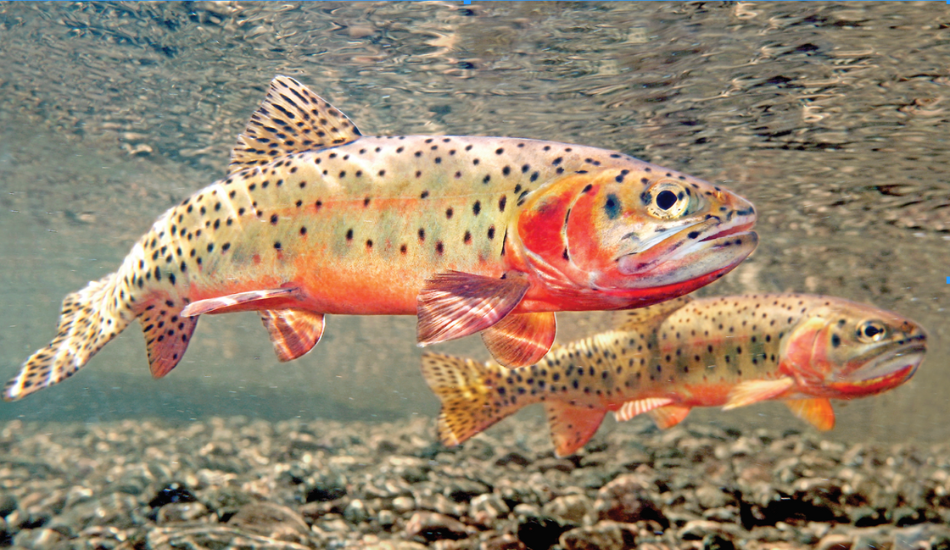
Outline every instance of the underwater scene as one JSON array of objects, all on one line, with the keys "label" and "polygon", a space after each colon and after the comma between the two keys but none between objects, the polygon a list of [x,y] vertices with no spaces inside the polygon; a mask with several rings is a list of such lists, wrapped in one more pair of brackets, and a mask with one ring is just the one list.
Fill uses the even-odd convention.
[{"label": "underwater scene", "polygon": [[0,364],[4,385],[0,414],[0,546],[43,549],[622,549],[950,549],[950,340],[946,321],[950,304],[950,7],[943,2],[472,2],[366,2],[0,3]]}]

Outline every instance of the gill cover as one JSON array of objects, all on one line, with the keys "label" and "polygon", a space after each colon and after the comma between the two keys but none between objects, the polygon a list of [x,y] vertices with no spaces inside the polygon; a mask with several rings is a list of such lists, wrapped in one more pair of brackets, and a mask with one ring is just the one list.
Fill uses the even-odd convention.
[{"label": "gill cover", "polygon": [[626,274],[618,271],[618,258],[637,250],[645,250],[666,239],[678,229],[697,223],[697,213],[708,209],[710,201],[703,197],[697,187],[664,176],[651,182],[650,173],[626,169],[610,169],[591,174],[583,171],[567,176],[549,186],[541,193],[532,194],[524,205],[517,224],[517,235],[524,248],[527,263],[543,276],[575,285],[596,286],[598,290],[625,288]]}]

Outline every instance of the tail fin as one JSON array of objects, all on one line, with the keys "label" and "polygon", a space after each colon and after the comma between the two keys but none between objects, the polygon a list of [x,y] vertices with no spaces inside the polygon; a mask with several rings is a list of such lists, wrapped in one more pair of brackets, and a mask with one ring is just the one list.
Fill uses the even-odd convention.
[{"label": "tail fin", "polygon": [[60,382],[76,373],[100,349],[126,327],[135,316],[125,300],[125,293],[120,297],[118,274],[113,273],[97,281],[91,282],[83,289],[67,295],[63,302],[57,335],[50,344],[34,353],[24,364],[20,372],[5,385],[2,398],[7,401],[17,400],[31,393]]},{"label": "tail fin", "polygon": [[443,404],[438,421],[438,432],[440,440],[447,446],[456,446],[518,410],[520,406],[512,405],[500,395],[499,389],[505,385],[505,368],[494,363],[480,364],[475,361],[441,354],[427,353],[422,357],[422,372],[426,382]]}]

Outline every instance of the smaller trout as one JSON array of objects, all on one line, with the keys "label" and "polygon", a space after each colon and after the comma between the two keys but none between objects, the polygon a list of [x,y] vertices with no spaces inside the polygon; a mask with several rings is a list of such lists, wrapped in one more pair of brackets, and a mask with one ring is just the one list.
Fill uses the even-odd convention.
[{"label": "smaller trout", "polygon": [[423,357],[422,370],[427,383],[443,403],[438,422],[439,437],[445,445],[455,446],[525,406],[543,401],[558,457],[574,453],[593,436],[608,411],[613,411],[617,420],[624,421],[648,412],[660,428],[669,428],[681,422],[693,407],[723,406],[724,411],[767,400],[783,400],[795,415],[822,430],[833,429],[835,418],[829,399],[849,399],[877,394],[901,385],[914,374],[926,353],[926,333],[919,324],[891,312],[837,298],[810,295],[784,294],[711,298],[694,300],[684,297],[644,309],[624,313],[620,328],[553,349],[541,362],[526,369],[510,370],[492,361],[482,365],[472,360],[430,353]]}]

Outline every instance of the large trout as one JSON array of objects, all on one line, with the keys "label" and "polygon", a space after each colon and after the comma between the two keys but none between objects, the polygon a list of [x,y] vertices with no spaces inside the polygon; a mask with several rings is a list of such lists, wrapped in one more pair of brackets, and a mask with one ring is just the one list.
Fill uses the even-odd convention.
[{"label": "large trout", "polygon": [[427,345],[480,332],[494,356],[507,365],[522,366],[539,361],[554,340],[556,311],[636,308],[682,295],[722,277],[752,252],[756,244],[753,205],[731,192],[698,179],[612,151],[576,145],[519,138],[439,136],[363,136],[347,117],[292,78],[277,77],[233,150],[228,175],[168,210],[134,246],[117,271],[65,297],[57,337],[27,360],[21,372],[7,384],[3,397],[12,401],[71,376],[135,318],[144,328],[151,374],[165,376],[183,357],[200,315],[258,310],[280,360],[291,360],[308,352],[321,339],[326,314],[418,314],[418,342]]}]

